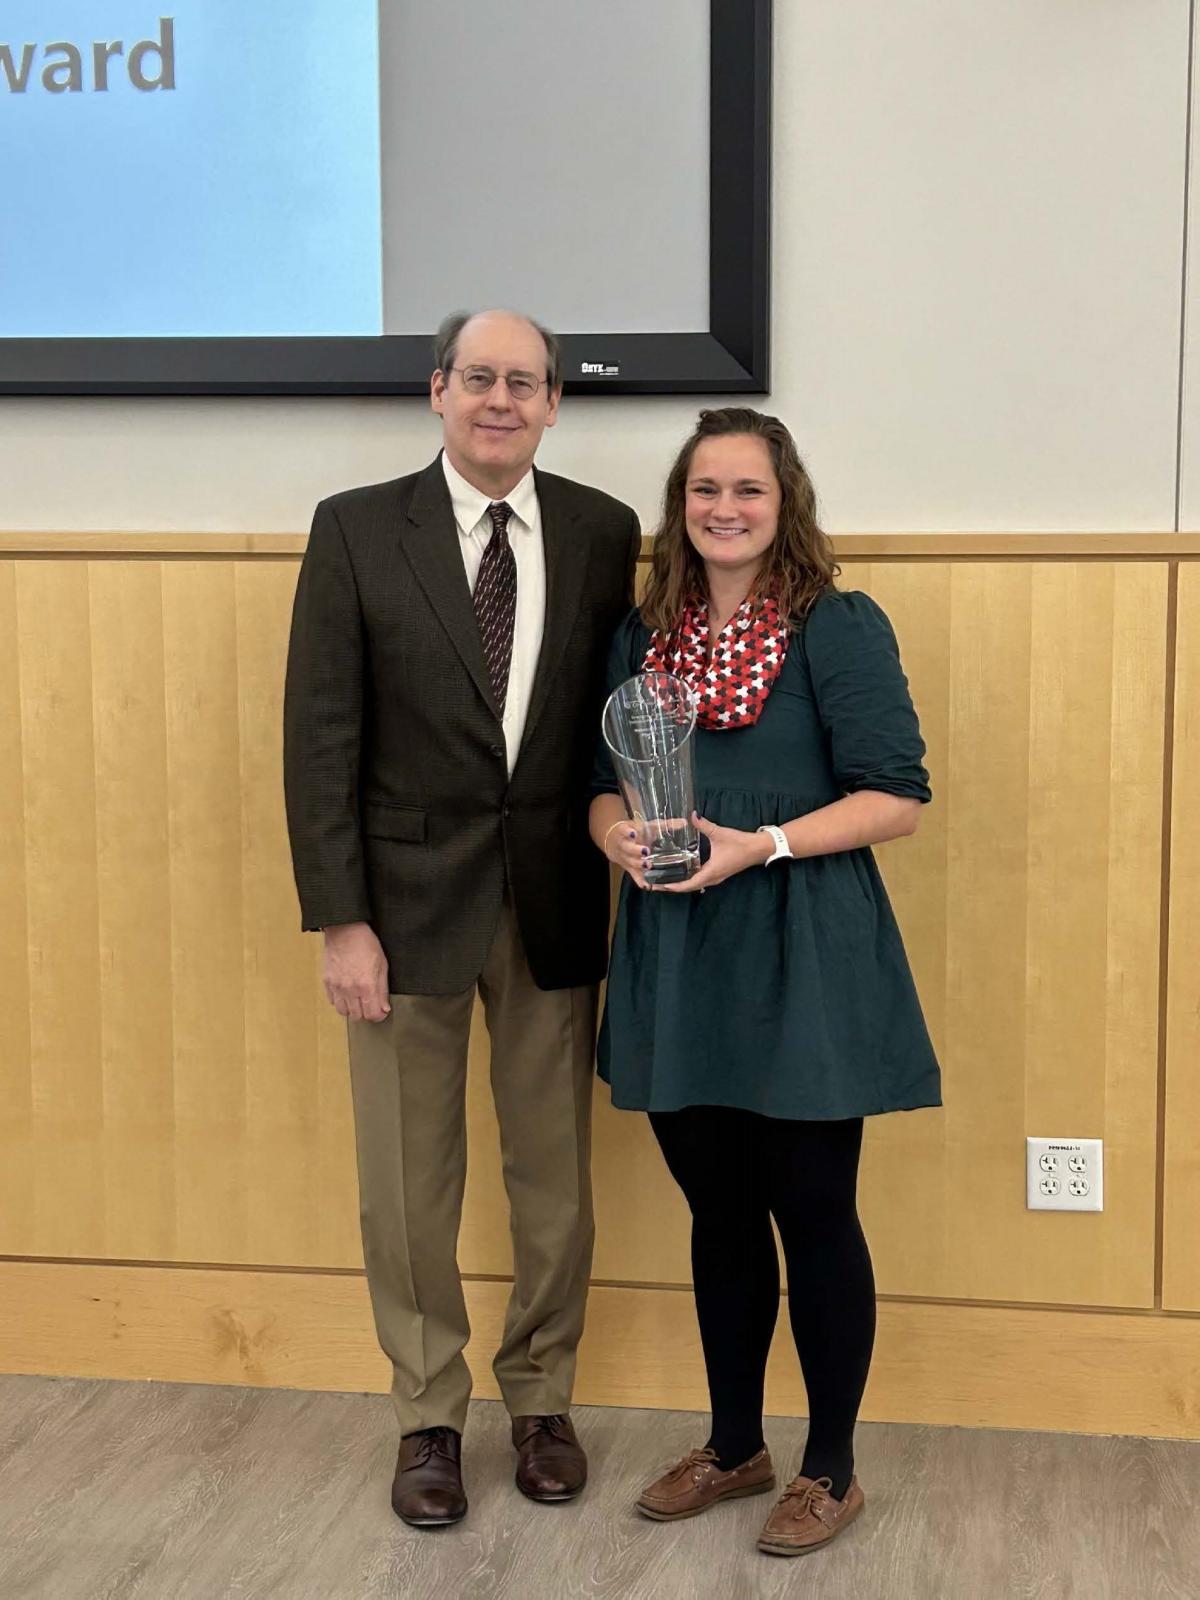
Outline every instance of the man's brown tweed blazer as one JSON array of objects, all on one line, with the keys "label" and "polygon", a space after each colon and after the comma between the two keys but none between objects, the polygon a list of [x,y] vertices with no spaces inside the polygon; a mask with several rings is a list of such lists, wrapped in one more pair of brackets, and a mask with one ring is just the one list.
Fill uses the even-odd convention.
[{"label": "man's brown tweed blazer", "polygon": [[503,735],[483,655],[441,460],[419,474],[333,496],[317,508],[296,592],[286,680],[284,754],[288,825],[304,929],[362,920],[372,924],[388,956],[390,993],[445,994],[465,990],[477,979],[492,941],[507,880],[534,982],[547,990],[598,982],[607,965],[608,865],[587,836],[588,790],[611,636],[629,606],[641,531],[633,510],[595,489],[537,471],[546,565],[545,630],[521,750],[510,780]]}]

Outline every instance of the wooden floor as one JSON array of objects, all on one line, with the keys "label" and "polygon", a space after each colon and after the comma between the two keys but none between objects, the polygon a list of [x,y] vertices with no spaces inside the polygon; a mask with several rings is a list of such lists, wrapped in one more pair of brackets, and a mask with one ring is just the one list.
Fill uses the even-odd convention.
[{"label": "wooden floor", "polygon": [[[635,1491],[657,1468],[704,1438],[704,1419],[689,1414],[591,1408],[574,1413],[592,1462],[593,1482],[581,1501],[557,1508],[532,1505],[514,1490],[505,1415],[494,1403],[475,1405],[465,1445],[470,1517],[455,1530],[411,1532],[392,1516],[387,1498],[397,1442],[389,1404],[380,1397],[0,1376],[0,1594],[7,1600],[258,1600],[353,1600],[403,1596],[405,1600],[569,1600],[744,1600],[785,1594],[835,1600],[1070,1600],[1195,1600],[1200,1593],[1200,1444],[874,1425],[859,1430],[859,1468],[868,1501],[866,1514],[833,1548],[794,1562],[758,1555],[753,1540],[771,1499],[739,1500],[673,1527],[649,1522],[630,1509]],[[767,1434],[780,1471],[795,1470],[804,1422],[774,1420]]]}]

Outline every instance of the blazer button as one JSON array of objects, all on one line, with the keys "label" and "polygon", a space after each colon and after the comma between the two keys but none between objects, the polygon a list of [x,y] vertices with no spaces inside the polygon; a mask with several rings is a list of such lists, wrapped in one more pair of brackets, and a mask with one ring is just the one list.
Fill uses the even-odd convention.
[{"label": "blazer button", "polygon": [[491,756],[499,758],[505,756],[505,747],[500,745],[493,745],[489,747]]},{"label": "blazer button", "polygon": [[512,814],[512,807],[505,805],[502,810],[502,817],[505,819],[510,819]]}]

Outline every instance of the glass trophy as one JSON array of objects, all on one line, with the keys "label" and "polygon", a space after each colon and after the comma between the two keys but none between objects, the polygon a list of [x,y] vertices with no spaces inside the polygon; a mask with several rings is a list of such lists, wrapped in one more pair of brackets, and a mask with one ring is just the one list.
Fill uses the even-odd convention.
[{"label": "glass trophy", "polygon": [[696,697],[684,683],[669,674],[641,673],[618,686],[608,698],[602,717],[602,729],[627,810],[650,853],[644,876],[649,884],[680,882],[692,876],[700,866],[699,834],[693,819],[693,737],[696,721]]}]

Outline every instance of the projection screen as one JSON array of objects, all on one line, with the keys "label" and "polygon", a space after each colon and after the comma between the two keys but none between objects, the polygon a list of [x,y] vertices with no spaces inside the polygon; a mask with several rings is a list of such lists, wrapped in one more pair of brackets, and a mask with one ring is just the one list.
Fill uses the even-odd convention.
[{"label": "projection screen", "polygon": [[764,392],[767,382],[769,247],[770,0],[527,0],[506,8],[475,0],[167,0],[163,11],[143,0],[7,0],[0,17],[0,146],[7,202],[0,210],[0,393],[419,393],[428,385],[431,333],[446,311],[496,303],[528,310],[562,334],[569,389],[581,392]]}]

